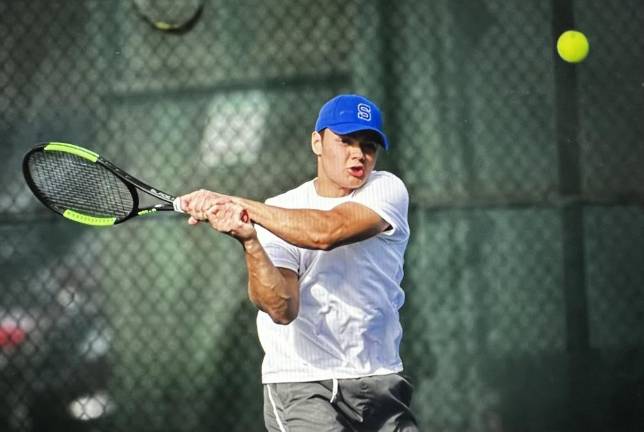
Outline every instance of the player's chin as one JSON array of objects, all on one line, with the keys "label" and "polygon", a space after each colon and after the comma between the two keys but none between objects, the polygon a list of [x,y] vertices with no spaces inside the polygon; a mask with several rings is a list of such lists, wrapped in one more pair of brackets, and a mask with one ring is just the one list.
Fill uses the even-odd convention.
[{"label": "player's chin", "polygon": [[366,183],[368,176],[365,175],[361,176],[354,176],[350,175],[346,183],[346,187],[350,189],[357,189],[361,187]]}]

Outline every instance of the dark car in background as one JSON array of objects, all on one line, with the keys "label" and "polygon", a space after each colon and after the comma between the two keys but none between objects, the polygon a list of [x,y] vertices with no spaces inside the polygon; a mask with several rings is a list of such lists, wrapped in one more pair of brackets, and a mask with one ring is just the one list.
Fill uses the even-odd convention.
[{"label": "dark car in background", "polygon": [[110,371],[107,359],[111,338],[111,334],[89,292],[81,291],[77,285],[68,283],[60,285],[52,284],[52,292],[45,289],[12,297],[21,304],[7,304],[6,291],[0,306],[0,431],[77,431],[94,430],[98,422],[104,422],[115,407],[107,391],[107,385]]}]

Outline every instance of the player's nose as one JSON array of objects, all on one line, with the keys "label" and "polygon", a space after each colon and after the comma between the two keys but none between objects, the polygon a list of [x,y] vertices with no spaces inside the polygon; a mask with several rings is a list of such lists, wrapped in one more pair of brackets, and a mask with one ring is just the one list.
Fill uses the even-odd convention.
[{"label": "player's nose", "polygon": [[364,160],[365,156],[365,152],[361,145],[358,143],[354,143],[354,144],[350,146],[350,154],[352,159],[363,160]]}]

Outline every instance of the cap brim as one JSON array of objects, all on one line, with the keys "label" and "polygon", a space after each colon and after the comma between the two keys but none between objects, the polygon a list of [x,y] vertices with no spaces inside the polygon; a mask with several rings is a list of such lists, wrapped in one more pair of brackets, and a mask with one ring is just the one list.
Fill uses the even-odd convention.
[{"label": "cap brim", "polygon": [[330,126],[326,127],[337,134],[344,135],[356,132],[361,131],[367,130],[375,132],[381,139],[381,143],[385,150],[388,150],[388,141],[386,135],[381,131],[375,128],[367,127],[366,128],[364,124],[349,123],[345,124]]}]

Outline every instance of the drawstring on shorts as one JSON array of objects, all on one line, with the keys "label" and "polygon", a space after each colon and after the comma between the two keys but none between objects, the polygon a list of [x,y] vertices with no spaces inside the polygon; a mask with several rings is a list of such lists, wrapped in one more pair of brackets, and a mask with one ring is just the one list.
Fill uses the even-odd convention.
[{"label": "drawstring on shorts", "polygon": [[330,399],[330,403],[332,403],[332,404],[336,402],[338,395],[338,379],[334,378],[332,380],[333,385],[332,386],[332,394]]}]

